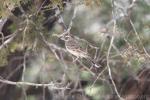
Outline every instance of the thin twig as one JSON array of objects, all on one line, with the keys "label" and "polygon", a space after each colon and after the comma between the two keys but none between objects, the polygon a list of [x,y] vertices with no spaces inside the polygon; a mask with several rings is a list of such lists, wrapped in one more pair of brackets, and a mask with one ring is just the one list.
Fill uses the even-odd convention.
[{"label": "thin twig", "polygon": [[0,50],[9,43],[14,39],[18,32],[18,29],[17,31],[13,33],[13,34],[10,38],[5,41],[4,41],[2,45],[0,45]]},{"label": "thin twig", "polygon": [[26,25],[23,31],[22,44],[22,48],[24,48],[26,35],[27,30],[29,25],[29,20],[27,16],[25,21],[26,23]]},{"label": "thin twig", "polygon": [[[21,81],[24,82],[25,75],[26,67],[26,62],[27,64],[26,59],[27,53],[25,52],[23,59],[23,68],[22,77]],[[24,96],[25,98],[25,100],[27,100],[27,96],[26,92],[25,87],[22,87]]]},{"label": "thin twig", "polygon": [[52,43],[49,43],[45,38],[43,34],[43,33],[40,32],[40,36],[42,37],[42,40],[51,50],[54,49],[65,52],[67,52],[67,50],[56,45]]},{"label": "thin twig", "polygon": [[107,67],[105,67],[98,75],[92,84],[91,87],[92,88],[97,81],[104,72],[106,71]]},{"label": "thin twig", "polygon": [[[69,25],[68,28],[65,24],[63,18],[63,17],[59,14],[58,18],[59,16],[59,23],[63,26],[64,30],[64,31],[60,36],[60,37],[67,33],[71,34],[70,33],[70,29],[71,30],[73,23],[74,18],[75,19],[77,11],[77,9],[78,8],[74,7],[74,11]],[[60,13],[60,11],[58,7],[58,12]]]},{"label": "thin twig", "polygon": [[140,43],[146,55],[150,58],[150,56],[143,45],[142,40],[141,42],[140,35],[139,37],[137,30],[136,32],[136,28],[135,28],[133,23],[131,19],[129,20],[132,27],[134,31],[136,36]]},{"label": "thin twig", "polygon": [[42,8],[42,7],[45,3],[47,0],[44,0],[40,7],[39,8],[36,13],[37,16],[38,14]]},{"label": "thin twig", "polygon": [[93,72],[86,66],[79,60],[77,61],[81,64],[79,65],[83,65],[81,66],[92,74],[91,75],[95,76],[95,73]]},{"label": "thin twig", "polygon": [[16,82],[3,79],[0,79],[0,82],[3,83],[11,85],[17,85],[15,86],[21,85],[25,86],[24,85],[30,86],[41,87],[50,87],[51,89],[62,90],[66,89],[70,89],[71,88],[63,87],[58,87],[54,86],[57,84],[55,84],[52,82],[51,82],[48,84],[40,84],[28,82]]},{"label": "thin twig", "polygon": [[112,74],[109,63],[109,57],[111,49],[114,39],[114,37],[112,36],[109,48],[107,54],[107,67],[109,75],[109,76],[114,87],[116,93],[118,97],[122,100],[124,100],[120,95],[118,91],[115,83],[113,79]]},{"label": "thin twig", "polygon": [[[107,60],[107,67],[109,76],[112,83],[115,91],[117,95],[120,100],[124,100],[120,95],[118,91],[115,83],[113,79],[111,69],[109,64],[110,63],[109,58],[109,57],[113,43],[114,39],[114,36],[112,36],[110,42],[110,43],[107,54],[106,58]],[[113,33],[115,33],[116,27],[116,21],[117,20],[113,19]],[[114,9],[115,6],[114,5],[114,0],[112,0],[112,8],[113,8],[112,12],[113,18],[115,17],[114,12],[115,7]]]}]

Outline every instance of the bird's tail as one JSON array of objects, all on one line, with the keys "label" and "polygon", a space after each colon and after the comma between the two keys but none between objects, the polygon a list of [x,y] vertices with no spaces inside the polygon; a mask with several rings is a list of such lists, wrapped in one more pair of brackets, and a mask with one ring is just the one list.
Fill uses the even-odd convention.
[{"label": "bird's tail", "polygon": [[97,63],[90,58],[86,59],[88,60],[95,66],[93,67],[100,68],[101,66],[97,64],[95,64]]}]

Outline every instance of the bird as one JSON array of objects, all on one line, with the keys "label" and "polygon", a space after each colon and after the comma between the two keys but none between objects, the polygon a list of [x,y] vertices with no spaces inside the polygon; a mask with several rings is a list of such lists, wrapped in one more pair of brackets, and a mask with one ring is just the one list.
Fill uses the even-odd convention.
[{"label": "bird", "polygon": [[97,65],[92,59],[87,51],[80,45],[79,41],[70,35],[66,35],[61,38],[61,39],[65,41],[65,46],[67,51],[71,54],[77,57],[75,60],[77,60],[79,58],[84,58],[90,61],[91,63],[92,61],[92,63],[95,67],[99,68],[100,66]]}]

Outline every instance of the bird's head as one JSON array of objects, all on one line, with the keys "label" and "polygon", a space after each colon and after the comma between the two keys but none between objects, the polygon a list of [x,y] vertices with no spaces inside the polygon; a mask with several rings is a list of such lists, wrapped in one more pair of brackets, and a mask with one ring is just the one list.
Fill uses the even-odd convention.
[{"label": "bird's head", "polygon": [[68,41],[72,38],[71,37],[69,34],[65,34],[59,38],[62,40],[67,41]]}]

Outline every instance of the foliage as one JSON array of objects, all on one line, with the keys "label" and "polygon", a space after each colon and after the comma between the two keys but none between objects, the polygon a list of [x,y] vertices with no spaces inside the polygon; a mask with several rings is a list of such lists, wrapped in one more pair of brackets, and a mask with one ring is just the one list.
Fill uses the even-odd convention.
[{"label": "foliage", "polygon": [[[80,100],[98,100],[111,99],[116,100],[116,98],[120,99],[126,97],[125,88],[130,80],[130,75],[136,79],[137,77],[141,78],[139,73],[144,69],[142,66],[148,63],[149,67],[150,39],[150,30],[149,21],[150,17],[149,12],[149,4],[144,1],[130,0],[123,1],[115,0],[48,0],[5,0],[0,2],[0,13],[1,19],[10,19],[13,23],[2,25],[0,39],[1,43],[0,50],[0,82],[17,86],[21,86],[14,89],[14,94],[12,95],[8,93],[8,96],[13,96],[17,98],[16,100],[22,99],[35,100],[43,97],[46,100],[51,100],[50,98],[56,99],[56,97],[61,99]],[[65,35],[68,34],[78,41],[80,46],[84,48],[86,52],[90,55],[90,61],[86,58],[78,58],[78,59],[67,50],[65,46],[65,40],[61,39],[61,36]],[[7,99],[5,94],[8,90],[7,85],[3,88],[3,84],[0,84],[0,89],[4,89],[4,94],[0,93],[0,99]],[[91,60],[101,67],[99,68],[93,67]],[[17,96],[18,90],[22,92],[18,99]],[[126,82],[122,83],[126,77],[128,79]],[[70,88],[68,90],[64,87]]]}]

